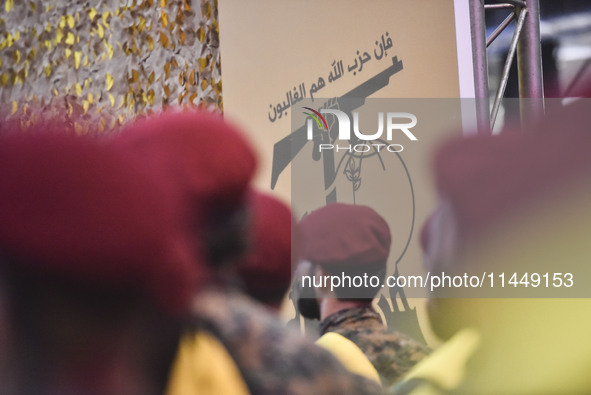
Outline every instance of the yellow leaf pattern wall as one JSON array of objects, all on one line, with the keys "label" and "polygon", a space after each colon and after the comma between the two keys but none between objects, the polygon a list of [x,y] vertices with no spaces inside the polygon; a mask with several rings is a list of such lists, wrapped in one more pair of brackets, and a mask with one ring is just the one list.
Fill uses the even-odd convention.
[{"label": "yellow leaf pattern wall", "polygon": [[169,107],[202,106],[214,111],[221,111],[222,107],[217,0],[52,0],[2,0],[0,11],[0,100],[2,104],[2,117],[16,117],[33,122],[39,114],[76,119],[76,131],[84,133],[85,123],[99,125],[100,131],[113,129],[132,117]]}]

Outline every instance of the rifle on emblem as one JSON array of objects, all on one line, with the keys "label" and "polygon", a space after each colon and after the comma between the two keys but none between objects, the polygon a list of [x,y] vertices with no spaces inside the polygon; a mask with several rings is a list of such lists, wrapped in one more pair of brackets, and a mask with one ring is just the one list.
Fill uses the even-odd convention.
[{"label": "rifle on emblem", "polygon": [[[336,102],[343,101],[342,111],[349,113],[364,104],[366,98],[388,85],[390,77],[403,69],[403,64],[396,56],[392,58],[393,64],[383,71],[336,99]],[[275,144],[274,148],[271,181],[271,188],[274,189],[280,175],[305,145],[308,142],[306,126],[304,125]]]}]

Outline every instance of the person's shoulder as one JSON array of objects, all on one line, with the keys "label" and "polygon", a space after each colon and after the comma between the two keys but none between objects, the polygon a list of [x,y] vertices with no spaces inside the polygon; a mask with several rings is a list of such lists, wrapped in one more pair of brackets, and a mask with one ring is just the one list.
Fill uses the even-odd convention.
[{"label": "person's shoulder", "polygon": [[241,294],[213,292],[202,293],[195,303],[194,310],[197,326],[207,331],[220,340],[236,363],[253,393],[275,393],[298,394],[320,393],[333,394],[371,394],[382,393],[381,388],[370,381],[347,371],[332,354],[314,344],[309,340],[285,325],[263,307]]},{"label": "person's shoulder", "polygon": [[369,342],[373,338],[378,343],[382,344],[381,352],[384,354],[390,354],[392,359],[399,361],[405,361],[405,365],[411,366],[428,356],[432,351],[428,346],[404,333],[386,327],[381,331],[369,337]]},{"label": "person's shoulder", "polygon": [[421,342],[402,332],[386,327],[384,332],[400,345],[401,348],[413,349],[427,354],[431,353],[432,350],[428,346]]},{"label": "person's shoulder", "polygon": [[380,323],[371,322],[366,326],[363,320],[352,323],[344,323],[337,331],[347,337],[354,339],[359,342],[363,342],[388,345],[383,347],[385,351],[391,351],[399,354],[401,350],[405,350],[412,351],[418,354],[427,355],[432,351],[429,347],[419,341],[404,333],[396,330]]}]

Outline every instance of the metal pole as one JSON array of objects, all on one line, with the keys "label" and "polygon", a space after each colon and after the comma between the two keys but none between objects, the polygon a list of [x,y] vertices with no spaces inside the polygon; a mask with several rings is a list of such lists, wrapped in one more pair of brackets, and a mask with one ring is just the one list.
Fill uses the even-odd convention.
[{"label": "metal pole", "polygon": [[527,16],[527,9],[522,9],[519,16],[510,46],[501,77],[501,80],[493,104],[491,115],[492,120],[491,125],[491,130],[494,129],[496,119],[507,84],[509,76],[511,65],[513,61],[517,46],[518,41],[521,36],[525,20]]},{"label": "metal pole", "polygon": [[541,50],[540,23],[539,0],[526,0],[527,14],[518,46],[518,61],[519,79],[520,107],[522,124],[526,125],[537,119],[542,117],[544,113],[544,97],[542,73]]},{"label": "metal pole", "polygon": [[485,4],[485,8],[486,10],[493,9],[506,9],[510,8],[512,9],[516,7],[514,4],[506,3],[498,3],[496,4]]},{"label": "metal pole", "polygon": [[515,12],[511,12],[509,16],[503,21],[487,39],[486,43],[487,48],[505,29],[515,18]]},{"label": "metal pole", "polygon": [[477,130],[479,134],[487,134],[491,133],[490,124],[488,81],[488,72],[486,50],[486,33],[484,0],[470,0],[471,37],[472,41],[474,72],[476,109],[477,123]]}]

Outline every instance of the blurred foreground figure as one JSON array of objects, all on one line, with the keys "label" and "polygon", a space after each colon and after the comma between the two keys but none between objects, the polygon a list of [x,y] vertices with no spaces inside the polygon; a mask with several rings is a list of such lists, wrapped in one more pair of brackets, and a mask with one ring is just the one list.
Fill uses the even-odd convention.
[{"label": "blurred foreground figure", "polygon": [[292,272],[292,262],[297,262],[298,235],[295,221],[288,206],[269,194],[254,191],[249,195],[248,203],[250,210],[251,223],[247,231],[249,243],[248,253],[232,268],[239,286],[252,298],[276,311],[280,308],[282,302],[291,284]]},{"label": "blurred foreground figure", "polygon": [[[330,354],[295,333],[289,332],[277,318],[245,295],[237,292],[228,282],[228,274],[235,275],[237,266],[248,250],[252,216],[261,214],[258,207],[251,211],[249,200],[250,183],[256,166],[256,160],[252,149],[238,129],[217,115],[192,111],[177,113],[167,113],[139,120],[124,130],[115,143],[150,167],[159,169],[187,206],[186,225],[197,247],[202,245],[215,286],[197,291],[193,306],[193,325],[187,328],[181,344],[167,393],[171,395],[199,393],[306,394],[369,394],[381,392],[376,384],[350,373]],[[292,220],[281,208],[278,226],[277,235],[289,235]],[[225,353],[231,357],[220,362],[219,353]],[[201,372],[208,368],[211,372],[210,377]],[[289,272],[289,258],[284,263]],[[218,388],[211,386],[211,381],[217,382]],[[214,370],[218,365],[226,368]]]},{"label": "blurred foreground figure", "polygon": [[194,263],[180,224],[178,208],[154,180],[110,147],[94,140],[63,134],[58,124],[30,133],[6,133],[0,136],[0,333],[0,394],[159,394],[163,392],[200,269]]},{"label": "blurred foreground figure", "polygon": [[[220,115],[196,110],[188,110],[180,112],[168,112],[139,119],[125,127],[114,141],[126,154],[131,156],[169,182],[170,188],[183,203],[186,209],[185,224],[198,250],[204,244],[207,263],[217,271],[230,265],[247,250],[247,239],[244,233],[249,223],[247,197],[257,164],[256,157],[250,145],[239,129],[224,120]],[[218,272],[211,274],[219,276]]]},{"label": "blurred foreground figure", "polygon": [[[298,269],[298,282],[295,291],[300,312],[305,318],[320,319],[320,342],[328,334],[338,334],[354,343],[370,361],[380,375],[383,384],[388,386],[399,380],[406,371],[428,354],[429,350],[421,344],[401,333],[387,328],[371,304],[384,281],[391,240],[390,230],[384,219],[370,207],[364,206],[335,203],[312,212],[301,220],[300,229],[303,240],[303,262]],[[355,286],[352,278],[366,278],[366,284]],[[340,284],[333,287],[332,279],[338,279]],[[325,276],[331,276],[331,280],[324,282]]]},{"label": "blurred foreground figure", "polygon": [[[425,262],[430,273],[494,273],[499,299],[467,299],[465,290],[454,293],[440,289],[428,303],[430,319],[434,330],[442,339],[449,339],[433,356],[417,366],[397,393],[533,394],[591,393],[591,379],[588,372],[591,361],[591,302],[589,298],[591,246],[589,239],[591,219],[591,132],[591,107],[589,101],[581,100],[546,117],[534,130],[458,139],[442,146],[435,158],[436,183],[441,197],[440,207],[427,224],[424,233]],[[556,295],[569,295],[573,296],[550,300]],[[505,276],[504,289],[500,283],[500,274]],[[515,272],[517,282],[508,283]]]}]

